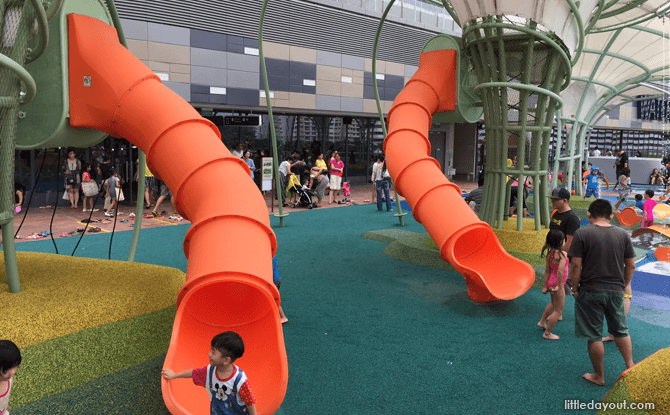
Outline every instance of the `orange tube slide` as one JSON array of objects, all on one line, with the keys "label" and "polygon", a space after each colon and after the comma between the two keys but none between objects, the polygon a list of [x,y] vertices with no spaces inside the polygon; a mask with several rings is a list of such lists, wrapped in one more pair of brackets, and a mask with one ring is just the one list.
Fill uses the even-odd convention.
[{"label": "orange tube slide", "polygon": [[[120,44],[114,28],[94,18],[72,14],[68,16],[69,34],[70,121],[72,126],[93,128],[130,141],[147,154],[148,167],[175,193],[177,210],[193,223],[184,240],[184,249],[188,262],[186,281],[178,296],[176,315],[165,367],[178,372],[207,365],[211,339],[218,333],[229,330],[237,331],[245,341],[246,353],[236,363],[248,374],[260,414],[273,414],[282,403],[287,387],[288,369],[282,329],[278,313],[279,293],[272,281],[272,258],[276,250],[276,238],[271,228],[266,206],[261,194],[251,179],[249,169],[242,160],[233,156],[222,144],[218,129],[210,122],[204,119],[185,101],[162,84],[156,75]],[[165,403],[172,414],[202,414],[209,412],[209,399],[205,391],[188,380],[180,379],[169,381],[162,379],[162,390]]]},{"label": "orange tube slide", "polygon": [[389,132],[384,144],[388,168],[398,192],[404,196],[412,208],[415,219],[424,225],[440,249],[440,256],[455,267],[465,278],[470,298],[479,302],[514,299],[525,293],[532,285],[535,279],[535,272],[529,264],[513,257],[506,252],[488,224],[479,220],[477,216],[462,199],[460,189],[444,176],[437,161],[430,157],[431,149],[428,135],[432,122],[432,114],[455,109],[457,57],[455,50],[438,50],[421,53],[419,69],[396,99],[388,115]]}]

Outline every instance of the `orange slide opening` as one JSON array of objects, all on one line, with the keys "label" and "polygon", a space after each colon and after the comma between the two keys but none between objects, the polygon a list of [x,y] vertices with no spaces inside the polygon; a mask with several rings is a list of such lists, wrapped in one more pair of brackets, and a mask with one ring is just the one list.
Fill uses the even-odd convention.
[{"label": "orange slide opening", "polygon": [[383,144],[389,171],[394,180],[398,192],[403,195],[412,207],[415,219],[424,225],[440,249],[441,257],[455,267],[465,278],[470,298],[479,302],[514,299],[525,293],[532,285],[535,279],[535,272],[530,265],[509,255],[502,246],[489,225],[481,221],[463,200],[459,188],[448,180],[441,171],[438,162],[429,156],[431,152],[428,136],[433,114],[455,109],[457,57],[455,50],[438,50],[421,53],[419,69],[396,99],[388,115],[389,133]]},{"label": "orange slide opening", "polygon": [[[288,382],[288,367],[282,329],[277,307],[280,302],[279,293],[272,281],[272,258],[276,250],[276,238],[271,228],[266,206],[261,194],[251,179],[249,169],[242,160],[233,156],[222,143],[218,129],[210,122],[202,118],[187,102],[163,85],[155,74],[120,44],[114,28],[96,19],[81,15],[69,14],[69,42],[70,121],[72,126],[98,129],[116,137],[124,137],[146,153],[148,167],[175,193],[177,210],[193,223],[184,240],[184,250],[188,260],[186,282],[178,295],[176,316],[165,366],[177,372],[207,366],[211,339],[218,333],[231,330],[240,334],[245,342],[245,355],[236,362],[248,375],[255,395],[259,414],[272,414],[281,406]],[[186,379],[162,380],[163,399],[172,414],[208,414],[210,404],[206,391]]]}]

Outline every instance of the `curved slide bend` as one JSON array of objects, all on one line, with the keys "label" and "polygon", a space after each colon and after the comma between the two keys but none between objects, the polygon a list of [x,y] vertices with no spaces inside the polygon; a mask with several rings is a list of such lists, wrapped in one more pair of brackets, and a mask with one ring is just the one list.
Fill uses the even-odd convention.
[{"label": "curved slide bend", "polygon": [[[272,281],[272,258],[276,250],[276,240],[262,196],[251,179],[249,169],[241,159],[232,156],[222,143],[218,129],[210,122],[204,119],[185,101],[162,84],[156,75],[119,43],[115,29],[96,19],[71,13],[68,17],[69,32],[70,117],[72,126],[93,128],[130,141],[146,153],[149,169],[175,192],[177,210],[193,223],[184,240],[184,251],[188,259],[186,281],[178,296],[176,316],[165,366],[177,372],[207,365],[211,339],[216,334],[229,330],[237,331],[245,341],[246,351],[238,363],[250,376],[259,414],[272,414],[279,408],[285,395],[288,378],[287,358],[278,310],[279,294]],[[209,414],[209,399],[204,390],[187,380],[163,381],[162,390],[165,403],[173,414]]]},{"label": "curved slide bend", "polygon": [[403,195],[411,206],[415,219],[424,225],[440,249],[440,256],[455,267],[465,278],[470,299],[480,302],[515,299],[525,293],[532,285],[535,279],[534,269],[527,263],[513,257],[506,252],[488,224],[479,220],[476,215],[462,199],[460,189],[444,176],[437,161],[429,156],[431,152],[428,136],[433,114],[455,109],[457,57],[455,50],[435,50],[421,54],[419,69],[396,99],[388,115],[389,133],[383,145],[389,171],[394,180],[399,193]]}]

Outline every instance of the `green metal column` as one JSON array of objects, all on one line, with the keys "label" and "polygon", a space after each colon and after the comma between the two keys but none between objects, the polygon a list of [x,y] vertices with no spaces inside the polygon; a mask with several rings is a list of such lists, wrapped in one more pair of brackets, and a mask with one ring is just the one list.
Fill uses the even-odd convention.
[{"label": "green metal column", "polygon": [[[476,88],[481,94],[485,118],[487,149],[485,192],[479,217],[493,227],[503,228],[503,220],[508,219],[511,183],[507,179],[518,180],[518,205],[517,230],[523,230],[524,181],[526,177],[532,178],[535,188],[535,229],[539,231],[543,225],[548,226],[549,205],[546,196],[549,143],[555,111],[563,105],[558,93],[570,83],[571,61],[554,35],[538,31],[536,22],[528,20],[523,26],[509,23],[501,16],[488,16],[468,23],[463,32],[464,48],[471,57],[478,76],[478,84]],[[512,136],[517,136],[517,167],[507,165],[509,141]],[[527,154],[526,142],[530,138],[530,154]],[[518,120],[512,120],[514,114],[518,114]]]},{"label": "green metal column", "polygon": [[[28,58],[28,45],[33,21],[37,20],[40,33],[40,43],[32,58],[37,58],[43,51],[48,40],[45,31],[49,30],[45,26],[46,16],[40,2],[33,2],[41,12],[36,15],[32,2],[7,2],[0,0],[0,36],[4,36],[3,41],[4,46],[0,46],[0,223],[2,231],[6,273],[10,292],[17,293],[21,291],[16,258],[13,223],[14,213],[14,179],[15,143],[20,101],[21,81],[25,83],[27,91],[24,101],[31,99],[35,92],[35,85],[30,76],[22,67]],[[6,12],[12,12],[14,17],[5,19]]]}]

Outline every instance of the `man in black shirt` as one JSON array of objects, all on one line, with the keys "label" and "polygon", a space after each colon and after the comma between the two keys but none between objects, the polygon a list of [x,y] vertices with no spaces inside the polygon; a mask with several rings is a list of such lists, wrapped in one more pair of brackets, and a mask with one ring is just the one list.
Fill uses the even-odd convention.
[{"label": "man in black shirt", "polygon": [[556,209],[551,218],[550,229],[557,229],[562,231],[566,236],[566,241],[563,246],[563,251],[569,251],[574,233],[581,226],[581,220],[571,209],[569,204],[570,196],[570,192],[564,188],[557,188],[552,191],[550,197],[553,208]]},{"label": "man in black shirt", "polygon": [[[570,208],[569,203],[571,194],[566,188],[555,188],[550,195],[552,206],[556,211],[552,214],[550,224],[550,230],[556,229],[562,231],[566,236],[566,240],[563,246],[563,250],[568,252],[571,246],[574,234],[580,228],[581,220]],[[572,295],[569,278],[564,286],[567,295]]]},{"label": "man in black shirt", "polygon": [[626,152],[619,148],[616,153],[617,154],[614,166],[612,166],[616,168],[616,184],[613,190],[616,190],[619,184],[619,177],[623,173],[623,169],[628,167],[629,158]]}]

